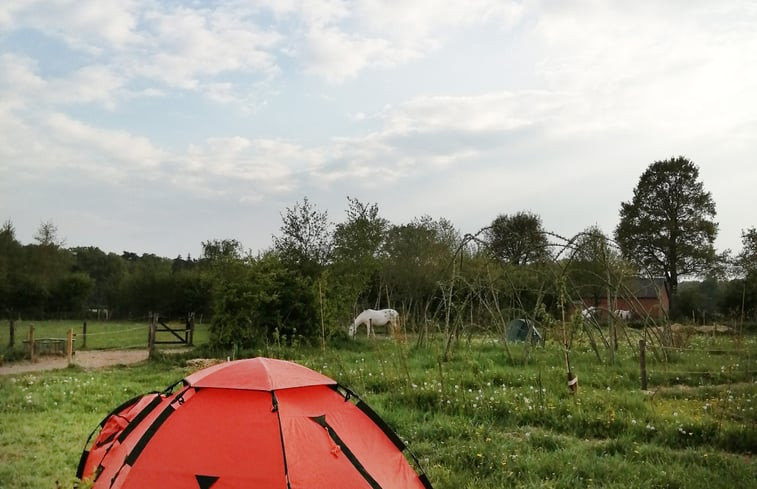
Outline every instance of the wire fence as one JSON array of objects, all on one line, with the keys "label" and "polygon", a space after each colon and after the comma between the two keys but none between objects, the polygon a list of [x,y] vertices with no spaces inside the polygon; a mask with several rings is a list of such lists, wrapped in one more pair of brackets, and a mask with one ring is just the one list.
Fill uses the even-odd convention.
[{"label": "wire fence", "polygon": [[[108,350],[150,348],[150,324],[110,322],[106,321],[52,321],[26,322],[16,321],[13,326],[0,328],[0,345],[6,345],[12,349],[23,350],[28,348],[28,339],[30,329],[34,328],[34,336],[38,341],[53,340],[65,338],[69,330],[73,330],[75,350]],[[195,327],[194,345],[206,343],[208,336],[208,325],[200,323]]]}]

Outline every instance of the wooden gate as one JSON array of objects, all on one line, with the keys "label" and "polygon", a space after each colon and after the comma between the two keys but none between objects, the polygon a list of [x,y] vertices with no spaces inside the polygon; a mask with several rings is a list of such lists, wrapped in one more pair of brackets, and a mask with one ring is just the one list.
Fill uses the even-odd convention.
[{"label": "wooden gate", "polygon": [[195,324],[194,317],[194,313],[189,313],[184,327],[173,327],[168,325],[168,319],[157,314],[150,313],[150,325],[148,339],[148,348],[153,349],[155,344],[179,344],[189,346],[193,346],[193,337]]}]

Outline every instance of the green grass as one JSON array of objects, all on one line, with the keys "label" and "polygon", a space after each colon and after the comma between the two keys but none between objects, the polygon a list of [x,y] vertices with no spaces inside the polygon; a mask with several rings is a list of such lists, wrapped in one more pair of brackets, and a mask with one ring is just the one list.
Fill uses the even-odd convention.
[{"label": "green grass", "polygon": [[[75,350],[146,348],[148,339],[148,323],[104,321],[91,321],[87,322],[86,348],[84,344],[83,322],[79,321],[15,321],[15,350],[23,350],[23,341],[28,339],[30,327],[33,324],[35,338],[66,338],[68,330],[72,329],[75,335]],[[195,324],[194,345],[202,345],[208,342],[208,324],[199,324]],[[8,321],[4,321],[0,327],[0,349],[8,345],[10,332]],[[169,333],[159,333],[159,340],[174,339]],[[181,323],[167,323],[173,328],[184,328]]]},{"label": "green grass", "polygon": [[[752,458],[757,445],[757,385],[754,378],[757,344],[753,336],[739,343],[732,339],[713,338],[695,339],[669,363],[649,357],[650,393],[640,391],[638,360],[627,343],[617,354],[615,366],[598,362],[592,350],[578,343],[571,353],[571,364],[580,381],[577,395],[568,394],[563,350],[554,342],[532,351],[525,366],[522,345],[510,345],[517,364],[511,364],[501,344],[489,337],[458,343],[450,360],[442,363],[443,345],[440,339],[421,348],[385,340],[361,340],[327,348],[265,348],[243,353],[290,359],[321,372],[354,389],[402,436],[425,468],[435,488],[498,489],[504,487],[716,488],[751,487],[757,479],[757,462]],[[155,360],[137,366],[87,371],[76,369],[0,377],[0,487],[7,489],[55,487],[55,479],[70,488],[85,438],[107,412],[134,395],[168,386],[189,372],[174,359],[160,356]],[[729,354],[712,354],[708,349],[729,349]]]}]

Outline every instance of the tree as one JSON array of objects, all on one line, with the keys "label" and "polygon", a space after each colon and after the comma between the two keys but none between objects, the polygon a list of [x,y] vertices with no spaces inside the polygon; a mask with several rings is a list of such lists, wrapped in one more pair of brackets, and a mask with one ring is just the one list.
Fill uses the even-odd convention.
[{"label": "tree", "polygon": [[523,265],[540,261],[548,257],[548,241],[542,227],[541,218],[536,214],[526,211],[522,211],[512,215],[501,214],[495,218],[488,229],[483,233],[489,249],[495,257],[504,262],[513,265]]},{"label": "tree", "polygon": [[347,220],[337,224],[334,232],[332,260],[325,277],[325,316],[342,323],[347,316],[352,316],[360,306],[373,306],[376,298],[378,277],[380,268],[379,253],[389,225],[387,220],[380,217],[377,204],[365,204],[356,199],[348,197]]},{"label": "tree", "polygon": [[51,221],[46,221],[41,223],[34,238],[39,244],[41,246],[51,246],[57,248],[61,247],[65,244],[65,240],[60,240],[58,237],[58,227]]},{"label": "tree", "polygon": [[742,242],[743,248],[738,258],[740,267],[746,271],[757,271],[757,228],[753,227],[742,232]]},{"label": "tree", "polygon": [[202,257],[201,261],[208,263],[217,263],[233,261],[237,261],[241,259],[243,255],[243,247],[236,239],[225,239],[223,240],[211,240],[202,242]]},{"label": "tree", "polygon": [[623,267],[618,252],[610,246],[610,240],[597,226],[591,226],[574,238],[568,274],[574,286],[578,289],[579,297],[585,299],[590,298],[596,307],[601,299],[607,297],[608,288],[615,291],[618,287],[623,275]]},{"label": "tree", "polygon": [[699,180],[699,168],[685,157],[679,157],[652,163],[641,176],[635,189],[632,200],[621,204],[620,221],[615,231],[615,237],[625,257],[645,267],[653,274],[663,276],[671,299],[676,293],[680,277],[704,273],[714,264],[716,257],[713,245],[717,232],[718,225],[713,220],[716,214],[715,205],[710,193],[705,191],[703,185]]},{"label": "tree", "polygon": [[297,338],[314,338],[318,330],[318,310],[316,297],[308,279],[283,263],[279,255],[269,252],[254,259],[230,263],[223,274],[217,277],[214,285],[213,316],[210,329],[210,342],[212,346],[226,348],[235,345],[246,348],[261,344],[265,341],[285,337],[290,342]]},{"label": "tree", "polygon": [[365,260],[375,259],[388,227],[388,220],[379,217],[378,204],[363,204],[359,200],[347,197],[349,206],[346,212],[348,218],[345,222],[337,224],[334,234],[334,256],[336,260],[348,260],[354,262],[359,262]]},{"label": "tree", "polygon": [[742,250],[737,257],[735,262],[736,268],[741,278],[733,281],[734,283],[735,300],[730,300],[736,307],[731,308],[739,311],[742,319],[747,316],[752,317],[757,313],[757,228],[753,227],[742,232]]},{"label": "tree", "polygon": [[120,256],[114,253],[107,254],[98,248],[89,246],[70,249],[75,258],[74,271],[83,272],[87,274],[95,281],[94,288],[88,299],[90,307],[107,308],[112,315],[114,305],[118,300],[117,296],[120,284],[126,273],[126,261]]},{"label": "tree", "polygon": [[282,216],[281,237],[273,236],[274,247],[281,256],[285,263],[297,266],[301,273],[312,278],[319,276],[329,259],[331,251],[331,225],[326,211],[321,212],[305,197],[302,204],[296,202],[293,208],[287,208],[286,213]]},{"label": "tree", "polygon": [[6,220],[0,230],[0,314],[10,314],[16,307],[11,298],[16,295],[14,290],[18,284],[19,272],[19,267],[23,250],[21,245],[17,240],[15,234],[15,228],[10,220]]},{"label": "tree", "polygon": [[440,281],[445,278],[451,269],[455,253],[461,241],[459,234],[450,221],[443,218],[435,220],[428,216],[423,216],[405,225],[393,226],[388,230],[386,239],[382,248],[382,265],[381,274],[383,283],[391,285],[391,303],[386,305],[398,309],[411,310],[420,313],[434,300]]}]

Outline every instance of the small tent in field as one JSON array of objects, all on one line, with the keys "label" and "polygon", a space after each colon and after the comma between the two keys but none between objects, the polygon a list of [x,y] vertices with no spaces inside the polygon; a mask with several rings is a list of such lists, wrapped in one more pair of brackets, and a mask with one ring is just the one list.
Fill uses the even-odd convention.
[{"label": "small tent in field", "polygon": [[93,489],[197,488],[204,489],[258,488],[269,489],[365,488],[432,489],[424,473],[415,471],[405,456],[406,447],[400,438],[354,393],[328,377],[295,363],[267,358],[255,358],[218,364],[191,374],[181,382],[163,392],[137,397],[119,406],[101,422],[89,438],[99,431],[91,446],[83,452],[77,476],[94,481]]},{"label": "small tent in field", "polygon": [[530,341],[533,343],[543,342],[543,338],[535,326],[534,326],[532,321],[525,319],[514,319],[508,324],[507,331],[507,338],[508,342],[523,342],[528,341],[530,334]]}]

